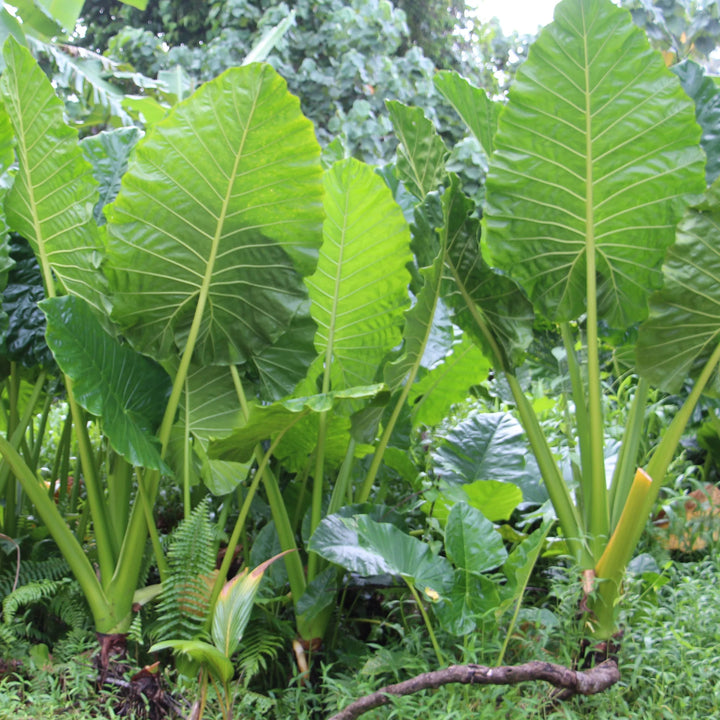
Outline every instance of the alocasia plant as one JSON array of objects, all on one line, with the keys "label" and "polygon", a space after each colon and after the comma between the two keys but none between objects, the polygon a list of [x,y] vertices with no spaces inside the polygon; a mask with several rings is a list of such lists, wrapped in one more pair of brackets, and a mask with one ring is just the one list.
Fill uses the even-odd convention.
[{"label": "alocasia plant", "polygon": [[[572,555],[596,590],[590,599],[592,632],[605,639],[615,630],[614,612],[621,578],[695,400],[707,378],[703,376],[646,468],[650,477],[635,473],[648,380],[640,380],[612,478],[606,477],[603,390],[600,362],[601,343],[610,341],[613,331],[630,331],[647,318],[650,293],[666,286],[651,302],[652,320],[642,329],[638,352],[638,370],[652,380],[683,377],[706,354],[712,367],[717,360],[714,344],[715,325],[704,322],[699,336],[700,302],[678,302],[679,294],[701,286],[703,303],[718,298],[712,268],[712,230],[702,225],[713,205],[712,195],[682,222],[677,249],[670,250],[663,278],[663,259],[675,239],[675,226],[687,206],[704,190],[704,163],[694,105],[627,14],[607,0],[565,0],[556,7],[555,21],[541,32],[518,76],[504,108],[494,108],[482,91],[447,73],[439,74],[436,84],[465,120],[489,157],[482,239],[464,243],[463,254],[446,261],[448,303],[456,321],[488,354],[497,370],[505,376]],[[578,458],[573,469],[579,485],[574,489],[566,483],[515,371],[522,359],[522,342],[509,351],[507,333],[518,331],[506,313],[493,313],[485,300],[473,292],[473,277],[486,261],[522,286],[537,315],[555,324],[564,341],[570,380]],[[694,338],[686,356],[675,339],[684,325]],[[453,177],[444,179],[445,199],[460,192]],[[414,166],[421,166],[427,143],[415,143]],[[466,201],[464,225],[470,227],[474,208]],[[660,366],[662,357],[673,358],[672,366]],[[652,365],[659,369],[654,378],[647,371]]]}]

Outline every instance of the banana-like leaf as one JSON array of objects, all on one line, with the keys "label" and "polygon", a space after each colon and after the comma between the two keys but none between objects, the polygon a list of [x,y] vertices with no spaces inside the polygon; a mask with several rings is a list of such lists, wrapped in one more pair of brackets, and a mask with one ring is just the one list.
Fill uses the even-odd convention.
[{"label": "banana-like leaf", "polygon": [[711,77],[705,76],[701,66],[690,60],[685,60],[672,68],[673,72],[677,75],[685,91],[695,104],[696,119],[702,129],[702,135],[700,143],[706,155],[706,182],[710,186],[720,174],[720,89]]},{"label": "banana-like leaf", "polygon": [[262,563],[249,572],[246,570],[225,584],[218,597],[214,612],[211,631],[214,644],[223,653],[226,658],[230,658],[237,649],[250,617],[255,597],[266,569],[276,560],[292,551],[285,551]]},{"label": "banana-like leaf", "polygon": [[443,141],[437,134],[431,121],[426,118],[421,108],[412,108],[396,101],[386,101],[391,121],[400,144],[397,151],[398,158],[397,171],[406,188],[416,197],[421,200],[430,192],[436,189],[446,176],[445,161],[449,153]]},{"label": "banana-like leaf", "polygon": [[123,127],[110,131],[106,131],[84,138],[80,144],[86,159],[93,165],[93,174],[99,185],[99,199],[94,208],[94,216],[98,225],[105,224],[105,219],[103,213],[104,206],[113,201],[119,191],[122,177],[127,169],[129,156],[141,134],[140,130],[135,127]]},{"label": "banana-like leaf", "polygon": [[41,307],[47,318],[47,342],[63,372],[72,379],[76,401],[89,412],[103,420],[103,429],[114,449],[134,465],[168,471],[160,457],[159,446],[152,434],[160,423],[170,390],[170,379],[163,369],[149,359],[140,355],[107,334],[89,306],[82,299],[72,296],[43,300]]},{"label": "banana-like leaf", "polygon": [[524,353],[531,341],[534,317],[531,305],[520,289],[509,277],[500,274],[485,263],[480,252],[480,222],[472,216],[474,204],[461,192],[459,179],[453,174],[450,186],[442,197],[446,253],[446,272],[447,282],[443,295],[447,303],[455,310],[454,321],[475,340],[494,365],[510,370],[524,359]]},{"label": "banana-like leaf", "polygon": [[492,155],[494,148],[494,140],[501,108],[501,104],[490,100],[485,91],[474,86],[455,72],[449,71],[440,71],[435,75],[434,82],[436,88],[450,103],[480,143],[488,158]]},{"label": "banana-like leaf", "polygon": [[407,288],[410,277],[405,265],[411,261],[409,230],[402,213],[381,178],[368,166],[353,158],[335,164],[325,175],[325,207],[324,240],[316,273],[307,281],[312,303],[311,313],[319,328],[315,342],[318,352],[331,359],[324,368],[330,375],[332,388],[337,390],[371,383],[377,380],[381,363],[389,351],[400,343],[403,311],[409,304]]},{"label": "banana-like leaf", "polygon": [[[321,240],[322,204],[320,152],[311,124],[301,113],[298,99],[288,93],[286,83],[267,65],[251,65],[226,71],[179,104],[138,143],[116,201],[108,207],[108,275],[113,293],[114,315],[135,347],[162,361],[184,350],[189,334],[196,331],[195,358],[200,364],[243,363],[279,340],[307,306],[307,294],[301,278],[314,270]],[[285,362],[294,363],[291,352]]]},{"label": "banana-like leaf", "polygon": [[64,123],[62,102],[55,96],[51,84],[28,50],[10,38],[4,48],[6,67],[0,80],[0,90],[17,137],[16,149],[19,169],[6,202],[6,210],[10,226],[29,241],[39,261],[45,284],[58,282],[66,292],[80,296],[104,314],[105,281],[98,268],[102,257],[102,242],[93,218],[93,207],[97,200],[97,187],[90,164],[85,160],[78,144],[77,132]]},{"label": "banana-like leaf", "polygon": [[665,281],[664,288],[650,297],[650,318],[641,326],[636,349],[638,371],[655,385],[670,392],[678,391],[687,378],[698,373],[708,360],[720,341],[720,253],[720,180],[716,180],[703,201],[694,208],[689,209],[678,227],[676,244],[669,250],[664,267]]},{"label": "banana-like leaf", "polygon": [[647,295],[662,284],[660,268],[667,247],[673,242],[675,225],[693,193],[704,192],[704,161],[698,142],[701,132],[694,119],[694,108],[660,55],[650,49],[645,33],[633,25],[629,13],[606,0],[564,0],[555,9],[555,21],[541,32],[518,74],[500,119],[487,184],[485,219],[487,230],[486,241],[495,264],[519,280],[542,315],[557,321],[573,320],[585,312],[588,288],[596,288],[598,316],[612,328],[625,328],[647,316]]}]

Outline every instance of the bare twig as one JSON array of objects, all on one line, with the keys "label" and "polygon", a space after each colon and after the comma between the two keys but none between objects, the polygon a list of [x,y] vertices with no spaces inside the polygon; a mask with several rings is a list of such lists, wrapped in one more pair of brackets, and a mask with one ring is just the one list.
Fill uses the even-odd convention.
[{"label": "bare twig", "polygon": [[405,681],[385,687],[353,702],[329,720],[354,720],[369,710],[390,703],[390,696],[400,696],[409,695],[424,689],[435,689],[444,685],[454,683],[486,685],[512,685],[523,682],[542,680],[568,692],[567,698],[575,694],[590,695],[601,692],[619,681],[620,676],[616,661],[608,660],[586,671],[575,671],[560,665],[544,662],[535,661],[515,666],[490,667],[471,664],[463,666],[451,666],[445,669],[424,673]]}]

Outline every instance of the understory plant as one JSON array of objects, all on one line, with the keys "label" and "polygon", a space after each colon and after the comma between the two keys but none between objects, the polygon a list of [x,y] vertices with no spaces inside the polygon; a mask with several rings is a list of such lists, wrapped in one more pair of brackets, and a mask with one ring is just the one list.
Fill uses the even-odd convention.
[{"label": "understory plant", "polygon": [[[614,634],[622,574],[634,551],[683,432],[702,392],[713,383],[720,352],[718,336],[717,229],[718,193],[714,159],[717,149],[707,141],[717,129],[717,89],[694,76],[687,93],[625,11],[604,0],[565,0],[556,7],[554,22],[541,31],[503,106],[452,73],[439,73],[435,83],[463,118],[489,159],[484,205],[478,207],[463,194],[458,179],[445,171],[446,149],[430,123],[417,110],[392,103],[389,111],[402,144],[398,158],[398,174],[418,201],[415,210],[416,244],[425,243],[427,266],[438,277],[453,320],[482,349],[506,387],[541,472],[571,557],[582,571],[590,611],[587,620],[592,635],[602,641]],[[534,336],[545,341],[549,332],[562,340],[554,355],[561,358],[568,380],[557,400],[566,408],[566,450],[551,447],[543,432],[520,367]],[[678,393],[692,377],[694,382],[677,413],[649,457],[641,455],[650,386]],[[608,441],[605,423],[611,396],[606,368],[611,359],[612,371],[639,376],[625,408],[626,417],[621,445]],[[701,141],[709,156],[706,167]]]}]

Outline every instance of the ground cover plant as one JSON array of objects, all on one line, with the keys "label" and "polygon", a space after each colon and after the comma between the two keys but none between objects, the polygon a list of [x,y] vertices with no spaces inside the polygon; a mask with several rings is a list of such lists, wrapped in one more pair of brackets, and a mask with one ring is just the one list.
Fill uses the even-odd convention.
[{"label": "ground cover plant", "polygon": [[[7,239],[4,268],[9,288],[34,286],[32,302],[4,304],[8,326],[34,353],[8,355],[7,432],[0,440],[4,535],[12,551],[0,568],[8,578],[2,639],[40,673],[54,664],[46,650],[59,639],[33,619],[43,607],[85,641],[95,631],[99,685],[116,688],[115,712],[146,715],[269,712],[288,717],[287,698],[308,697],[308,714],[359,717],[333,676],[392,656],[403,667],[410,643],[423,645],[418,672],[457,663],[488,666],[457,671],[513,679],[503,663],[560,660],[559,666],[526,665],[529,680],[561,676],[566,695],[601,692],[617,682],[623,616],[631,629],[643,613],[626,609],[626,593],[673,606],[660,569],[649,564],[622,582],[689,423],[710,412],[719,358],[717,300],[717,87],[693,64],[670,69],[625,12],[606,0],[563,0],[522,67],[504,104],[450,71],[436,74],[435,87],[465,122],[488,161],[482,192],[467,196],[444,141],[420,108],[387,102],[398,147],[396,164],[378,169],[320,143],[282,77],[268,64],[253,62],[226,71],[168,109],[145,130],[119,128],[81,140],[22,33],[5,41],[0,82],[0,146]],[[164,687],[172,668],[200,683],[190,709]],[[552,715],[554,703],[503,690],[508,703]],[[692,500],[711,524],[717,516],[711,483]],[[467,690],[447,692],[447,713],[476,709]],[[39,541],[48,543],[53,570],[27,563]],[[558,573],[575,593],[573,607],[553,601]],[[67,415],[47,434],[55,394],[63,394]],[[400,716],[424,700],[382,697]],[[264,40],[267,48],[287,31],[288,21]],[[175,498],[179,523],[162,515]],[[692,708],[698,712],[714,699],[703,693]],[[557,644],[562,622],[576,630]],[[456,409],[472,393],[483,402]],[[710,559],[697,572],[717,573]],[[712,525],[703,542],[716,546]]]}]

